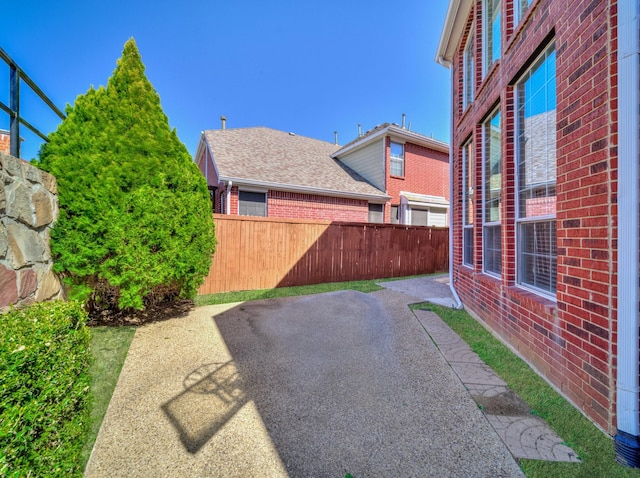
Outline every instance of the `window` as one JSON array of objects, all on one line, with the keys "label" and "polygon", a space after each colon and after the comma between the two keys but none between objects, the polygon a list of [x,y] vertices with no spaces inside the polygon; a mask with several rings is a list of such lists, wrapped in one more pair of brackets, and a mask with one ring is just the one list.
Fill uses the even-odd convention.
[{"label": "window", "polygon": [[470,141],[463,146],[462,154],[463,164],[463,192],[462,190],[463,200],[462,212],[463,218],[463,264],[468,266],[473,267],[473,256],[474,246],[473,242],[474,204],[474,172],[473,149],[472,142]]},{"label": "window", "polygon": [[239,215],[252,216],[259,216],[266,217],[266,193],[259,192],[239,191]]},{"label": "window", "polygon": [[482,26],[483,36],[483,75],[485,75],[493,63],[500,58],[501,46],[501,15],[500,4],[501,0],[483,0],[483,22]]},{"label": "window", "polygon": [[483,255],[484,271],[491,274],[501,275],[501,257],[502,253],[501,242],[501,229],[502,209],[501,194],[502,180],[501,171],[502,167],[501,154],[501,115],[498,109],[483,125],[483,143],[484,166],[483,170],[484,178],[483,247]]},{"label": "window", "polygon": [[517,15],[518,23],[523,18],[528,8],[532,1],[533,0],[517,0],[516,3]]},{"label": "window", "polygon": [[464,50],[463,59],[463,81],[464,85],[463,104],[463,109],[465,109],[473,102],[474,96],[474,35],[471,31]]},{"label": "window", "polygon": [[399,206],[397,205],[391,205],[390,214],[391,223],[394,224],[399,224]]},{"label": "window", "polygon": [[550,295],[555,295],[557,262],[556,249],[556,87],[555,51],[553,43],[537,60],[532,67],[517,84],[517,219],[517,257],[518,283]]},{"label": "window", "polygon": [[390,147],[390,174],[393,176],[404,176],[404,145],[399,143],[391,142]]},{"label": "window", "polygon": [[411,225],[420,226],[425,226],[429,225],[429,209],[415,209],[411,208]]},{"label": "window", "polygon": [[375,204],[369,203],[368,208],[368,221],[372,223],[383,223],[384,221],[383,204]]}]

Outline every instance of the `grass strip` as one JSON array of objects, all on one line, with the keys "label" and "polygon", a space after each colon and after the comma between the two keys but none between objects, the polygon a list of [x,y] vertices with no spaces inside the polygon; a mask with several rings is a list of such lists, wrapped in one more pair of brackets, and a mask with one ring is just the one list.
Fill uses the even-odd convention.
[{"label": "grass strip", "polygon": [[212,305],[266,299],[304,295],[308,295],[345,290],[354,290],[366,293],[377,291],[384,288],[377,285],[378,282],[389,282],[444,274],[440,271],[439,273],[377,279],[328,283],[300,286],[296,286],[259,290],[226,292],[213,294],[199,295],[195,297],[194,301],[196,306]]},{"label": "grass strip", "polygon": [[615,462],[613,441],[557,392],[520,358],[511,351],[465,311],[424,303],[415,307],[432,311],[439,315],[480,357],[490,367],[533,409],[534,413],[546,421],[551,427],[578,455],[584,463],[563,463],[533,460],[520,460],[520,465],[527,477],[541,478],[554,477],[640,477],[640,470],[623,467]]},{"label": "grass strip", "polygon": [[83,469],[86,465],[91,453],[110,400],[115,388],[130,345],[135,333],[135,327],[96,327],[91,329],[91,351],[93,359],[90,372],[92,378],[91,393],[92,398],[89,431],[82,451]]},{"label": "grass strip", "polygon": [[364,281],[355,281],[319,284],[302,286],[283,287],[281,288],[247,291],[227,292],[195,296],[195,303],[197,306],[210,305],[266,299],[315,294],[345,290],[354,290],[367,293],[383,289],[375,283],[381,280],[368,280]]}]

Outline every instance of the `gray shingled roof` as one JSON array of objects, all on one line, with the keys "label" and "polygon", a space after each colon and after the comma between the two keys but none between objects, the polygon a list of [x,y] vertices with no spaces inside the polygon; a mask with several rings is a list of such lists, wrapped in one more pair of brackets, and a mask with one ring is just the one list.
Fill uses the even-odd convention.
[{"label": "gray shingled roof", "polygon": [[221,178],[239,182],[246,181],[258,181],[280,186],[284,190],[288,186],[354,194],[379,196],[381,200],[388,197],[385,193],[376,188],[352,170],[330,156],[341,147],[328,142],[263,127],[217,130],[205,130],[204,136],[212,153]]}]

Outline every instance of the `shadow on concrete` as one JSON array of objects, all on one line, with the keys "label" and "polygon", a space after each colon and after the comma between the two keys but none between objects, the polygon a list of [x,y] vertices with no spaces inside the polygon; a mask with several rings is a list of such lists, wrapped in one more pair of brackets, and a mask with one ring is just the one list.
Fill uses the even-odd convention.
[{"label": "shadow on concrete", "polygon": [[187,451],[193,454],[199,451],[217,432],[227,421],[233,417],[248,400],[241,377],[233,361],[222,363],[215,363],[207,364],[197,368],[184,379],[184,391],[163,405],[162,409],[178,432],[181,441]]}]

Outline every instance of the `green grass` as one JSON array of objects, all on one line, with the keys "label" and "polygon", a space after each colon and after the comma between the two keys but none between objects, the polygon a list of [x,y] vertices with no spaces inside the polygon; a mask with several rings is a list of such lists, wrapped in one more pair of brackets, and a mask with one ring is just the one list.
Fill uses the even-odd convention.
[{"label": "green grass", "polygon": [[116,385],[130,345],[135,332],[135,327],[96,327],[91,329],[91,351],[93,359],[90,372],[92,378],[91,393],[92,398],[89,431],[82,451],[83,467],[86,466],[99,430],[105,415],[110,400]]},{"label": "green grass", "polygon": [[215,294],[199,295],[194,299],[196,306],[210,305],[266,299],[304,295],[308,295],[345,290],[354,290],[366,293],[377,291],[383,289],[375,283],[394,281],[443,274],[443,273],[419,275],[378,279],[317,284],[313,285],[285,287],[279,288],[248,291],[225,292]]},{"label": "green grass", "polygon": [[420,304],[414,307],[433,311],[439,315],[480,357],[489,366],[533,409],[534,413],[546,421],[582,459],[583,463],[562,463],[532,460],[520,460],[521,467],[528,477],[640,477],[640,470],[622,467],[615,462],[613,440],[594,425],[538,375],[522,360],[513,353],[465,311],[451,309],[431,304]]},{"label": "green grass", "polygon": [[198,306],[250,301],[255,300],[277,298],[304,295],[309,295],[342,290],[354,290],[367,293],[383,289],[375,283],[381,280],[368,280],[366,281],[356,281],[320,284],[303,286],[284,287],[280,288],[248,291],[227,292],[221,293],[195,296],[195,304]]}]

